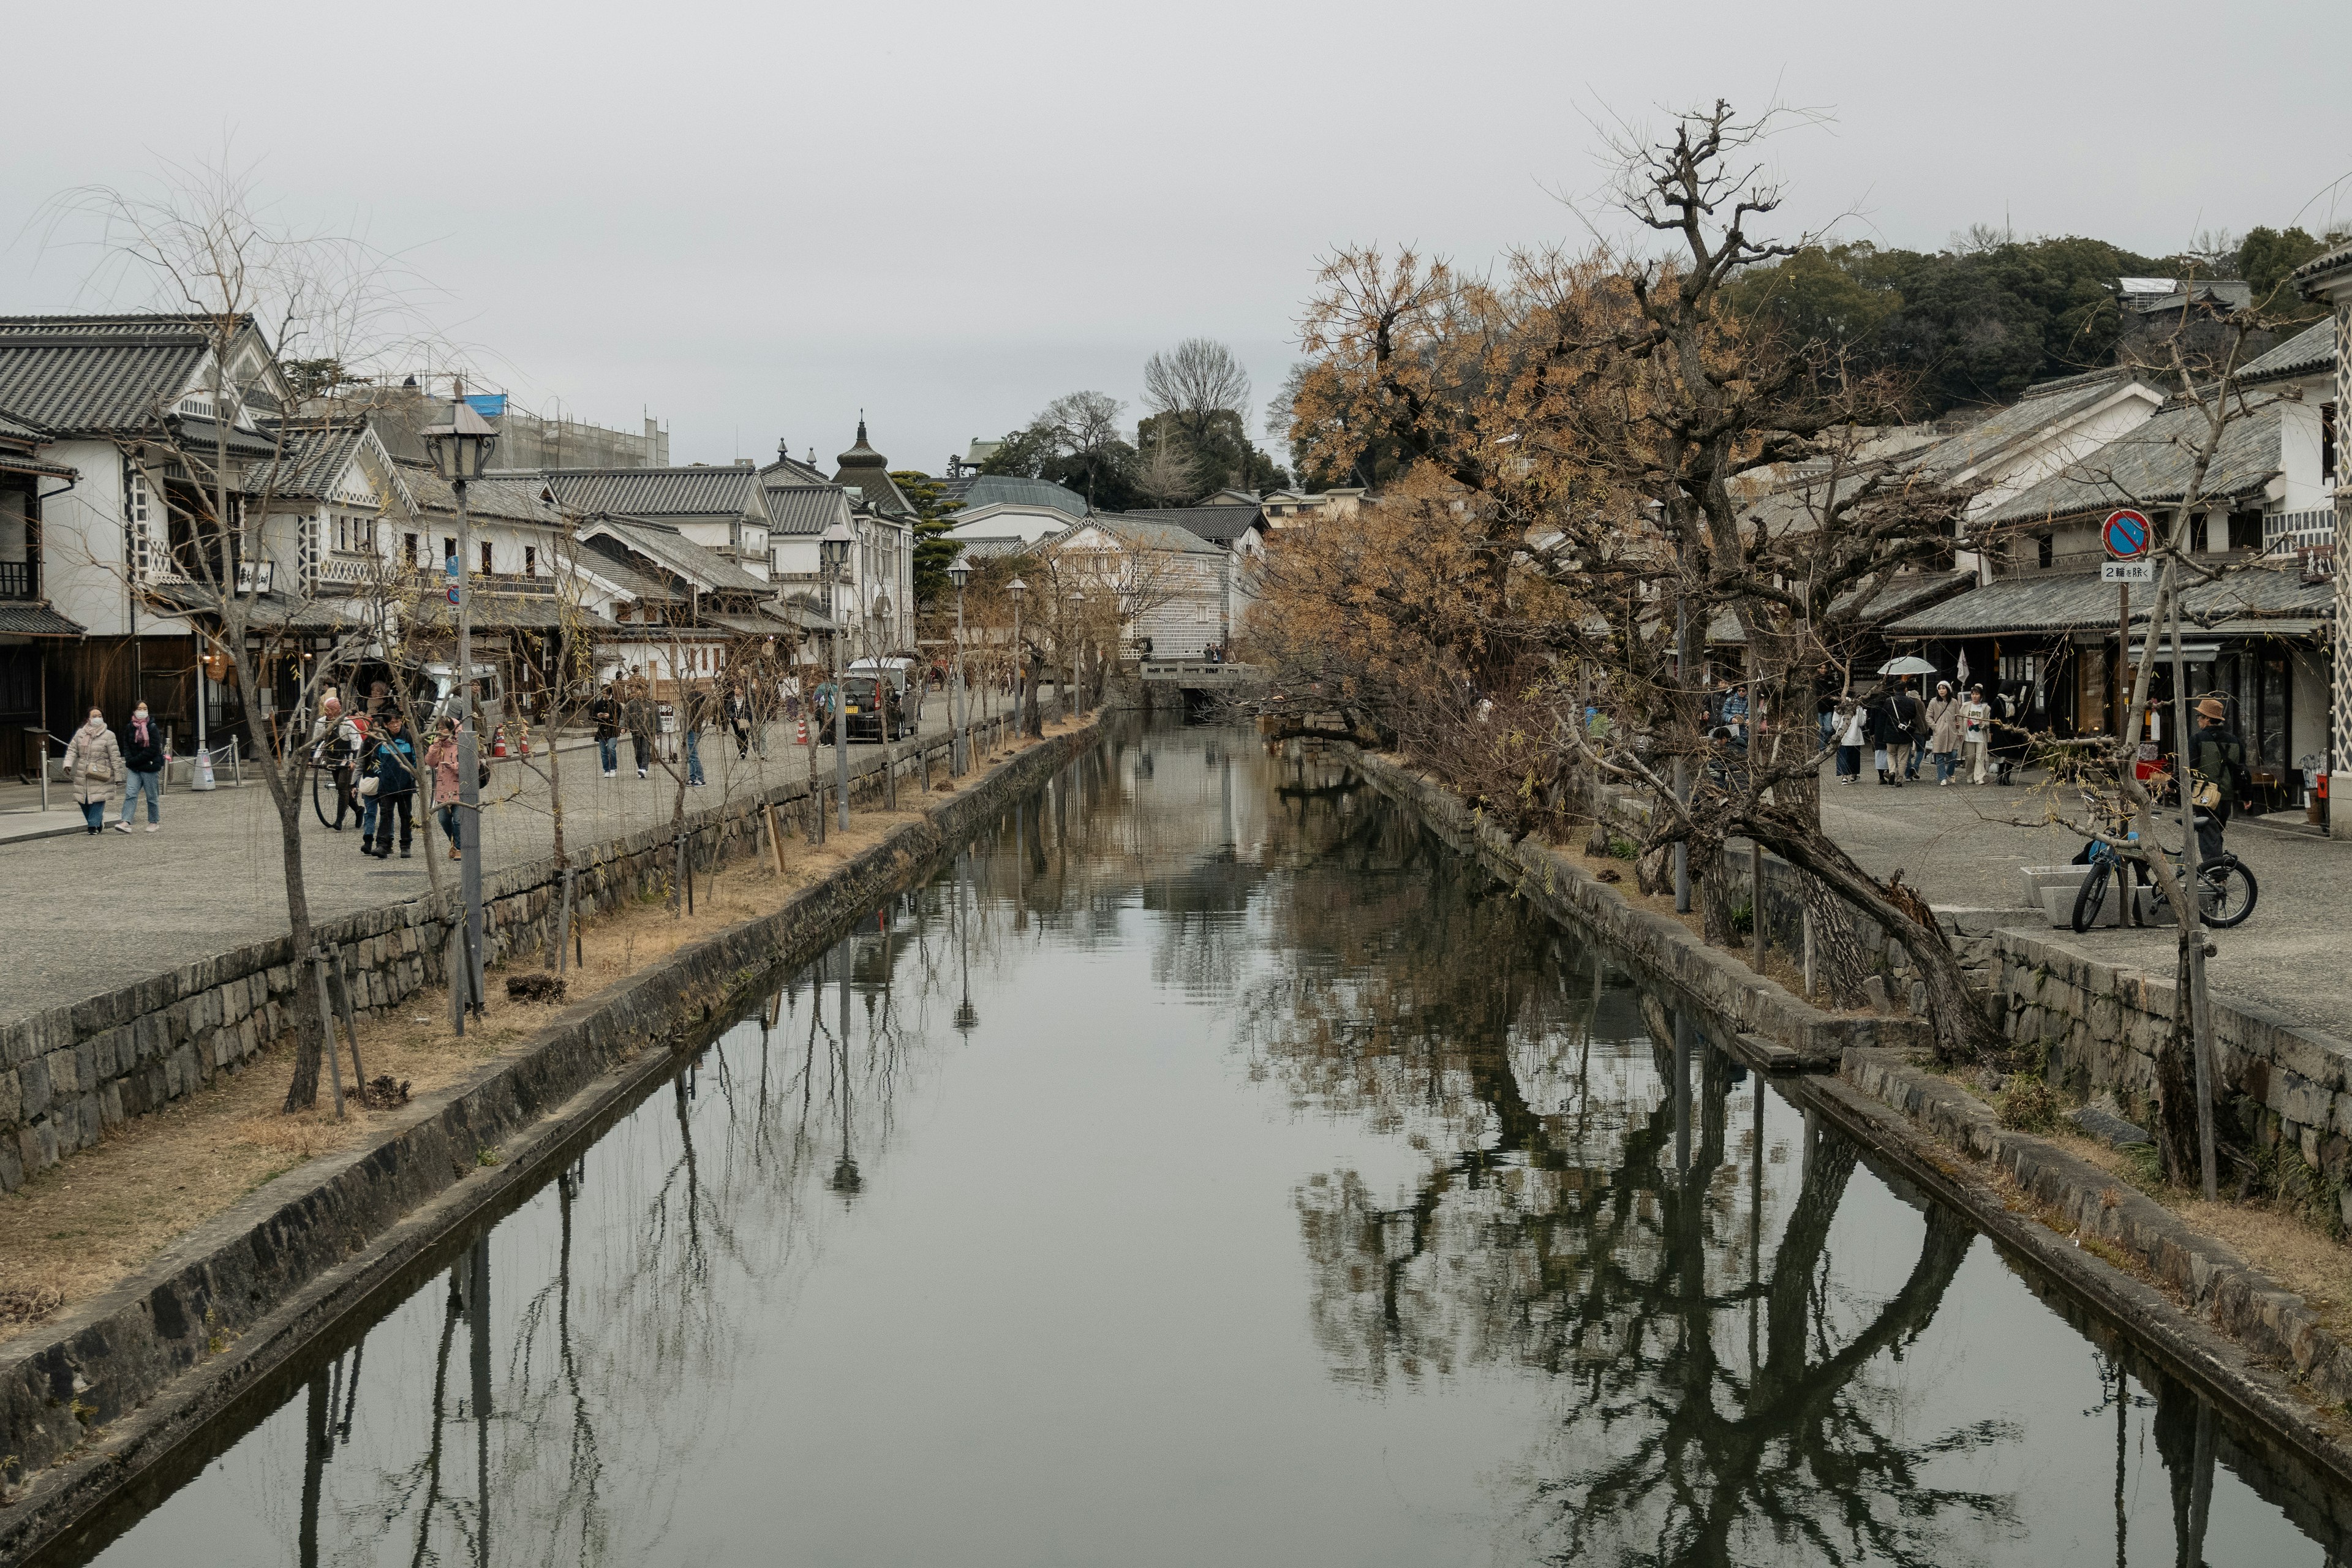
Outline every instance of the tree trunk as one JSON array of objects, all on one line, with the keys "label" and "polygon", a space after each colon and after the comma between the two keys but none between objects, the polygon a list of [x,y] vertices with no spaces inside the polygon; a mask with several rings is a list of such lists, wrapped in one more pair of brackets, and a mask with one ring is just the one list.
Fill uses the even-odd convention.
[{"label": "tree trunk", "polygon": [[[2201,1163],[2192,1052],[2195,1047],[2190,977],[2185,945],[2177,955],[2174,1024],[2156,1058],[2157,1103],[2153,1132],[2167,1177],[2187,1188],[2201,1186]],[[2200,924],[2193,929],[2200,939],[2203,933]]]},{"label": "tree trunk", "polygon": [[[281,755],[268,734],[266,721],[259,712],[241,649],[235,666],[247,731],[257,756],[264,762],[263,774],[280,827],[283,874],[292,954],[299,966],[314,942],[304,877],[300,829],[303,792],[286,778],[287,755]],[[296,1041],[294,1068],[283,1108],[287,1113],[310,1109],[316,1103],[325,1043],[321,1021],[315,1007],[297,1006],[290,1009]],[[299,759],[307,754],[298,742],[289,754]],[[297,763],[296,775],[299,779],[304,764]]]},{"label": "tree trunk", "polygon": [[1816,982],[1822,994],[1832,1006],[1849,1008],[1864,1005],[1863,983],[1874,968],[1872,955],[1860,941],[1860,923],[1846,902],[1837,897],[1825,881],[1811,874],[1801,874],[1799,881],[1804,906],[1812,925]]},{"label": "tree trunk", "polygon": [[1863,870],[1821,828],[1816,819],[1778,810],[1764,810],[1736,825],[1800,869],[1819,878],[1833,894],[1875,921],[1899,942],[1927,984],[1928,1017],[1935,1030],[1937,1058],[1946,1062],[2002,1063],[2009,1058],[2008,1043],[1993,1021],[1986,1000],[1972,990],[1940,926],[1915,915],[1906,900],[1898,898]]}]

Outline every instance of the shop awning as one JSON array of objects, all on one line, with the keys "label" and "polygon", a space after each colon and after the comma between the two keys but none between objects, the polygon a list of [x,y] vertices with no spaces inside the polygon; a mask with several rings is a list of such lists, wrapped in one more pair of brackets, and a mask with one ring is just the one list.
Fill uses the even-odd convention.
[{"label": "shop awning", "polygon": [[0,636],[76,638],[86,637],[86,629],[40,601],[0,601]]}]

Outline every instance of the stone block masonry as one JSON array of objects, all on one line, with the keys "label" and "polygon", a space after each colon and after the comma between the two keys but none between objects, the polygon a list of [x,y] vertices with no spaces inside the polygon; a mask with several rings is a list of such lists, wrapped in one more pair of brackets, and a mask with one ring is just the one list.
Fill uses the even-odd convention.
[{"label": "stone block masonry", "polygon": [[[2173,1029],[2175,985],[2130,966],[2101,963],[2049,939],[2018,929],[1993,932],[2006,1028],[2011,1039],[2040,1050],[2046,1079],[2083,1097],[2111,1091],[2131,1119],[2147,1126],[2156,1094],[2156,1058]],[[2343,1222],[2352,1226],[2352,1042],[2288,1020],[2244,999],[2212,996],[2210,1001],[2220,1100],[2242,1098],[2254,1113],[2253,1136],[2265,1150],[2283,1142],[2329,1183]]]},{"label": "stone block masonry", "polygon": [[[240,1071],[293,1028],[294,1007],[315,1008],[309,967],[284,937],[232,949],[0,1026],[0,1191],[15,1191],[26,1179],[98,1141],[105,1129],[187,1096],[218,1073]],[[450,932],[462,912],[454,885],[441,893],[320,922],[313,928],[320,944],[341,958],[358,1011],[373,1016],[444,983]],[[575,910],[593,914],[666,886],[673,868],[671,828],[666,825],[573,849]],[[551,855],[485,876],[486,962],[544,947],[559,912],[561,868]],[[809,787],[803,780],[687,814],[683,825],[698,866],[763,832],[762,805],[805,811]],[[923,778],[945,772],[950,739],[943,734],[897,750],[891,763],[900,788],[918,797]],[[878,748],[853,757],[850,796],[870,804],[885,795],[885,753]]]}]

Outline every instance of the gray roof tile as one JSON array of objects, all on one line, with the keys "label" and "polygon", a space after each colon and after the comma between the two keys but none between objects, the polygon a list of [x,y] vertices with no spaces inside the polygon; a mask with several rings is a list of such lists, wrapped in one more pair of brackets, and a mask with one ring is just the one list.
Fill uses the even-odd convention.
[{"label": "gray roof tile", "polygon": [[672,468],[549,470],[542,476],[561,507],[581,514],[604,512],[638,518],[694,517],[737,517],[759,511],[762,484],[756,468],[731,466]]},{"label": "gray roof tile", "polygon": [[164,405],[187,389],[206,356],[205,340],[190,334],[123,342],[92,341],[71,342],[0,332],[0,412],[60,437],[100,436],[155,430]]},{"label": "gray roof tile", "polygon": [[1171,525],[1184,529],[1213,543],[1228,547],[1260,521],[1260,510],[1255,505],[1225,504],[1190,508],[1142,510],[1103,515],[1099,521],[1111,521],[1129,520]]},{"label": "gray roof tile", "polygon": [[2333,367],[2336,359],[2335,323],[2331,317],[2318,321],[2248,363],[2240,371],[2241,383],[2252,384],[2273,379],[2308,374]]},{"label": "gray roof tile", "polygon": [[[2195,455],[2204,437],[2205,410],[2176,402],[2121,437],[2091,452],[1979,518],[1978,524],[2025,523],[2068,517],[2119,506],[2158,504],[2180,499],[2192,477]],[[2203,498],[2223,502],[2258,493],[2280,469],[2281,408],[2275,396],[2256,403],[2228,424],[2200,489]]]}]

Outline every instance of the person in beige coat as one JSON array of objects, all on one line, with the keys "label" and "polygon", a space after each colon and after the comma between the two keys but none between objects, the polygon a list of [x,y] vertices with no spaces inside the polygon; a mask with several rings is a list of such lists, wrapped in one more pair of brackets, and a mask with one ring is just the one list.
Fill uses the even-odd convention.
[{"label": "person in beige coat", "polygon": [[85,724],[69,738],[64,758],[65,770],[77,803],[81,806],[90,836],[102,832],[113,790],[126,779],[126,768],[119,743],[104,721],[102,712],[95,707],[89,710]]},{"label": "person in beige coat", "polygon": [[1936,697],[1927,706],[1926,716],[1929,730],[1928,749],[1936,768],[1939,786],[1949,786],[1956,770],[1962,732],[1962,703],[1956,698],[1949,682],[1938,682]]}]

